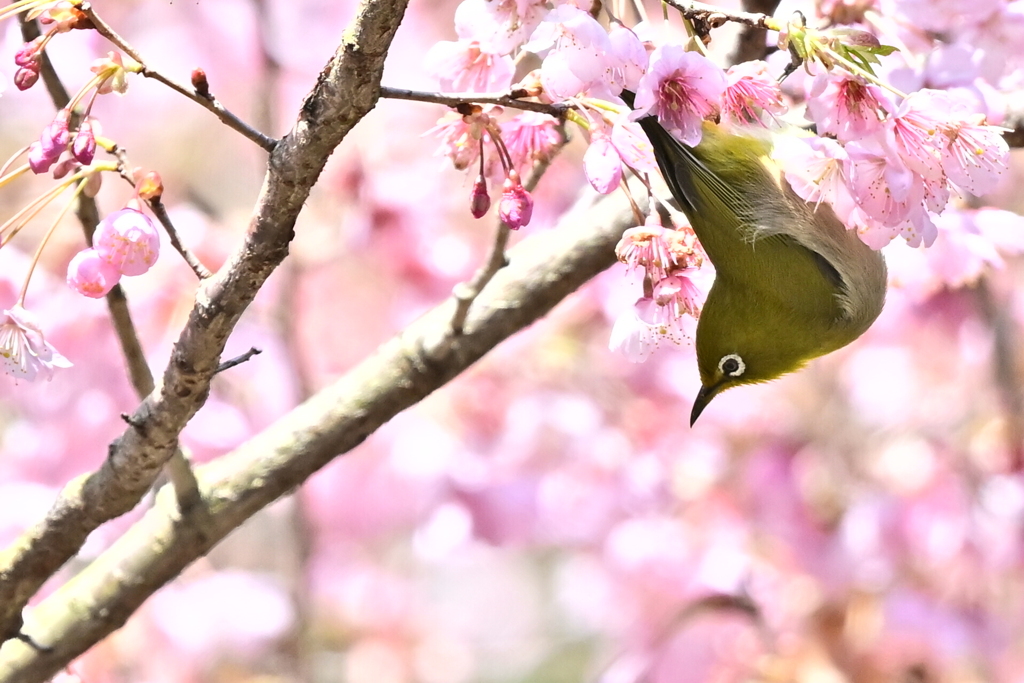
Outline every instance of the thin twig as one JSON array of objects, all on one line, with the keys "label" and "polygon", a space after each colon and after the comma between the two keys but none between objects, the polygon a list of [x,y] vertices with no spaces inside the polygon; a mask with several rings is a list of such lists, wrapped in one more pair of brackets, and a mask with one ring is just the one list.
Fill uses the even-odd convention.
[{"label": "thin twig", "polygon": [[268,152],[273,151],[278,141],[253,128],[227,109],[211,94],[204,96],[196,92],[194,88],[183,85],[148,66],[139,53],[96,14],[90,2],[85,2],[78,8],[86,14],[96,30],[108,40],[128,55],[142,67],[141,74],[146,77],[154,79],[212,112],[226,125],[255,143]]},{"label": "thin twig", "polygon": [[219,365],[215,371],[215,375],[237,366],[247,361],[256,355],[262,354],[262,350],[254,347],[251,347],[248,351],[236,357],[223,362]]},{"label": "thin twig", "polygon": [[[763,26],[747,24],[741,32],[737,40],[735,48],[729,57],[730,63],[735,64],[755,60],[763,60],[768,54],[768,46],[766,41],[767,29]],[[742,5],[744,11],[751,13],[755,12],[764,16],[772,16],[780,3],[780,0],[743,0]]]},{"label": "thin twig", "polygon": [[772,19],[769,15],[759,13],[743,12],[733,12],[699,2],[682,2],[678,0],[663,0],[665,4],[678,10],[686,18],[706,24],[710,28],[715,28],[727,22],[739,23],[748,26],[765,29],[770,28],[766,23]]},{"label": "thin twig", "polygon": [[172,245],[180,254],[199,279],[203,280],[210,277],[212,273],[182,242],[160,198],[156,197],[147,201],[150,208],[166,232]]},{"label": "thin twig", "polygon": [[442,104],[451,107],[472,103],[481,104],[492,104],[549,114],[560,119],[571,106],[565,104],[547,104],[519,99],[528,96],[526,90],[514,90],[504,93],[448,93],[417,91],[381,86],[380,98],[409,100]]},{"label": "thin twig", "polygon": [[[163,227],[168,236],[171,243],[200,280],[210,277],[212,273],[181,240],[160,198],[147,199],[147,204]],[[130,185],[134,188],[137,184],[132,171],[133,167],[124,148],[120,146],[116,146],[108,152],[117,158],[119,175]]]}]

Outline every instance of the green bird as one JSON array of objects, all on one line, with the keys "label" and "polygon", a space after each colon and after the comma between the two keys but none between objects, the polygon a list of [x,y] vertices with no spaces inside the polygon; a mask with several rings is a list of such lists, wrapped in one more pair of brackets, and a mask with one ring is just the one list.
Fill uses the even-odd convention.
[{"label": "green bird", "polygon": [[884,258],[839,221],[828,204],[810,205],[794,192],[771,157],[772,137],[727,133],[716,125],[705,121],[702,141],[694,148],[679,142],[651,116],[638,121],[651,141],[662,174],[716,269],[716,277],[699,320],[696,335],[696,350],[702,386],[691,411],[691,427],[714,397],[731,387],[767,381],[798,369],[810,360],[848,345],[866,331],[883,309],[887,278]]}]

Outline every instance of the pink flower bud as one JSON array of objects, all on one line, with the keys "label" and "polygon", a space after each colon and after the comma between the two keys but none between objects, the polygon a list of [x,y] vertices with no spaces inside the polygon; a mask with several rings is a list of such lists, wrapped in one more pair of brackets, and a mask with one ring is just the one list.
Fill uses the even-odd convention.
[{"label": "pink flower bud", "polygon": [[43,35],[31,41],[26,43],[16,52],[14,60],[15,64],[20,67],[27,67],[33,64],[38,64],[40,58],[39,53],[43,39]]},{"label": "pink flower bud", "polygon": [[106,295],[119,281],[121,274],[116,267],[103,258],[93,247],[78,252],[68,265],[67,282],[70,287],[80,294],[93,298],[100,298]]},{"label": "pink flower bud", "polygon": [[52,150],[48,153],[41,142],[37,141],[30,145],[28,153],[28,162],[32,171],[37,174],[41,174],[47,172],[60,155],[60,151],[54,154]]},{"label": "pink flower bud", "polygon": [[158,232],[152,222],[146,215],[135,209],[126,208],[107,216],[99,224],[93,237],[93,245],[100,256],[115,267],[120,273],[130,276],[140,275],[148,271],[156,261],[159,255],[160,240]]},{"label": "pink flower bud", "polygon": [[516,172],[512,170],[504,182],[502,195],[499,205],[499,217],[512,229],[517,229],[528,224],[532,216],[533,204],[532,197],[522,185]]},{"label": "pink flower bud", "polygon": [[45,127],[40,137],[40,142],[49,154],[59,154],[66,148],[70,138],[69,128],[69,114],[66,109],[62,109],[57,114],[53,121]]},{"label": "pink flower bud", "polygon": [[53,168],[53,172],[52,174],[53,178],[58,180],[66,176],[76,168],[79,166],[79,162],[73,158],[67,158],[62,160]]},{"label": "pink flower bud", "polygon": [[80,126],[74,141],[72,148],[72,154],[82,165],[90,165],[93,159],[97,147],[92,125],[88,120],[84,120]]},{"label": "pink flower bud", "polygon": [[16,86],[20,91],[24,91],[32,87],[37,81],[39,77],[39,66],[35,63],[19,68],[16,72],[13,79]]},{"label": "pink flower bud", "polygon": [[486,182],[484,176],[480,175],[475,182],[473,188],[471,196],[471,212],[474,218],[479,219],[487,213],[490,207],[491,203]]}]

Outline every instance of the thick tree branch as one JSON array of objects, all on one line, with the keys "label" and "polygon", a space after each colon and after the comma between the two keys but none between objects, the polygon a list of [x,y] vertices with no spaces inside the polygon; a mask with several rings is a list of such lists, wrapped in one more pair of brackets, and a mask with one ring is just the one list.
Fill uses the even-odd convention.
[{"label": "thick tree branch", "polygon": [[231,454],[196,470],[210,517],[206,535],[178,515],[168,490],[161,491],[154,508],[95,562],[30,612],[25,631],[37,642],[54,650],[42,652],[14,639],[0,648],[0,681],[40,682],[86,649],[122,625],[147,597],[174,577],[255,512],[294,489],[333,458],[354,448],[395,414],[416,403],[469,367],[498,343],[543,316],[578,287],[614,262],[614,247],[622,232],[634,222],[632,211],[621,193],[597,202],[586,198],[553,230],[536,234],[511,252],[510,265],[500,271],[476,299],[460,335],[449,326],[457,301],[451,298],[381,347],[374,355]]},{"label": "thick tree branch", "polygon": [[44,521],[32,528],[0,555],[0,638],[14,638],[20,627],[22,609],[47,578],[78,552],[90,532],[106,521],[132,509],[144,495],[176,448],[178,436],[187,422],[204,403],[228,335],[267,277],[287,254],[296,218],[331,153],[357,122],[376,105],[385,55],[404,13],[408,0],[364,0],[337,50],[306,99],[293,130],[274,147],[249,232],[239,250],[218,273],[200,284],[194,309],[174,349],[162,381],[130,417],[131,426],[111,445],[107,460],[98,471],[80,477],[67,484]]}]

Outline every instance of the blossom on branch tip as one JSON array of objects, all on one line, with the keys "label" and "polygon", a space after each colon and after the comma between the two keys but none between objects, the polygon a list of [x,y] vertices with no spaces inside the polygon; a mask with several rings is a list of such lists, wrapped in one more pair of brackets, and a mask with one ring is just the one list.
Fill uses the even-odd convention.
[{"label": "blossom on branch tip", "polygon": [[140,275],[148,271],[155,263],[159,255],[160,241],[158,232],[150,219],[144,213],[132,208],[126,208],[106,216],[99,224],[93,236],[93,245],[99,256],[115,267],[120,273],[130,276]]},{"label": "blossom on branch tip", "polygon": [[160,198],[162,196],[164,188],[162,183],[162,179],[159,173],[155,171],[150,171],[140,174],[136,172],[136,194],[142,199],[147,201]]},{"label": "blossom on branch tip", "polygon": [[0,362],[5,373],[19,379],[33,381],[41,374],[50,380],[54,369],[71,367],[71,363],[45,340],[41,329],[33,316],[18,303],[10,309],[4,311],[5,318],[0,325]]}]

